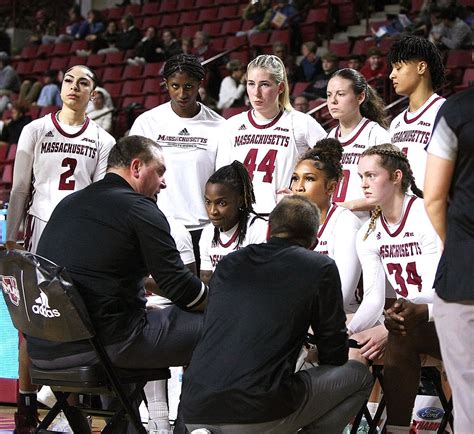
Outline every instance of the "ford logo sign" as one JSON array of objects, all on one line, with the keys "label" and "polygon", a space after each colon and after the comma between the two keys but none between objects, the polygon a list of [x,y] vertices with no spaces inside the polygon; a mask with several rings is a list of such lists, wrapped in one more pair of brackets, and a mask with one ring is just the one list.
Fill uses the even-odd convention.
[{"label": "ford logo sign", "polygon": [[421,419],[430,420],[434,420],[442,418],[445,412],[441,409],[436,407],[427,407],[421,409],[417,412],[417,416],[421,418]]}]

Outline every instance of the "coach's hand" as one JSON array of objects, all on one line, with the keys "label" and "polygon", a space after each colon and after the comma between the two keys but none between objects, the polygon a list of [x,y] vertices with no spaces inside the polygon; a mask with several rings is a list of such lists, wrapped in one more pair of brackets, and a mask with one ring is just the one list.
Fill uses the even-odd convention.
[{"label": "coach's hand", "polygon": [[404,299],[400,299],[395,302],[392,307],[386,311],[385,321],[385,325],[389,332],[404,335],[411,330],[417,327],[421,323],[427,322],[429,318],[428,307],[426,304],[416,304]]}]

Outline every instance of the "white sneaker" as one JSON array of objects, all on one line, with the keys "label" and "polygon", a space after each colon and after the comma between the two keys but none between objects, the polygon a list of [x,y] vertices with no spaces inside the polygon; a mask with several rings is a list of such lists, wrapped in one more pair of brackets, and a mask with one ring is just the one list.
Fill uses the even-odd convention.
[{"label": "white sneaker", "polygon": [[148,430],[149,434],[172,434],[171,426],[170,425],[169,420],[163,419],[150,419],[148,422]]},{"label": "white sneaker", "polygon": [[73,433],[73,431],[69,424],[69,423],[66,417],[63,412],[61,412],[52,423],[48,429],[50,431],[60,432],[65,433]]}]

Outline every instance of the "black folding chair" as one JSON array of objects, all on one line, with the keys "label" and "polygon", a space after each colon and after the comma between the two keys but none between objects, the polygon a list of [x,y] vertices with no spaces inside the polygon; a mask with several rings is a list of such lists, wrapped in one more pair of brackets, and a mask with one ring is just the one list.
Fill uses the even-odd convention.
[{"label": "black folding chair", "polygon": [[0,281],[4,298],[14,326],[25,335],[56,342],[73,342],[81,340],[88,340],[99,361],[91,366],[80,366],[64,369],[42,369],[32,365],[30,372],[32,383],[51,387],[58,401],[51,409],[39,425],[37,432],[47,428],[62,409],[75,433],[88,433],[90,429],[84,414],[87,410],[70,406],[67,401],[68,396],[73,393],[115,396],[118,400],[117,410],[110,412],[100,412],[110,418],[102,433],[117,433],[117,423],[126,416],[139,433],[147,433],[140,420],[137,406],[133,404],[144,397],[143,388],[148,381],[166,379],[170,377],[169,369],[121,369],[113,366],[102,343],[96,336],[91,320],[81,297],[73,285],[65,269],[40,256],[21,250],[0,251]]}]

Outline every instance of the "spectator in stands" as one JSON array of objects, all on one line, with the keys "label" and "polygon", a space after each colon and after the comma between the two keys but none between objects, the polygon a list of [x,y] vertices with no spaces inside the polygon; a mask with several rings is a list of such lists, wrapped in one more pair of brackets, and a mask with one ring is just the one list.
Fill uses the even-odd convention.
[{"label": "spectator in stands", "polygon": [[112,130],[112,126],[113,112],[114,107],[112,99],[108,91],[102,87],[98,87],[94,90],[96,91],[95,95],[92,100],[92,110],[89,111],[89,107],[87,112],[90,119],[95,121],[98,125],[111,134]]},{"label": "spectator in stands", "polygon": [[39,9],[35,15],[35,21],[33,27],[33,32],[30,38],[30,42],[35,44],[48,43],[55,43],[57,36],[57,26],[56,22],[50,19],[44,9]]},{"label": "spectator in stands", "polygon": [[3,146],[7,144],[17,144],[22,130],[24,126],[31,122],[31,117],[26,114],[28,110],[28,106],[17,102],[13,104],[11,111],[11,118],[6,120],[0,135],[0,145]]},{"label": "spectator in stands", "polygon": [[258,27],[259,31],[274,29],[284,29],[289,27],[291,19],[296,16],[297,12],[296,8],[286,0],[278,0],[273,2],[272,8],[268,9],[265,14],[263,20]]},{"label": "spectator in stands", "polygon": [[[198,58],[201,63],[206,60],[218,54],[210,45],[210,39],[208,33],[203,31],[197,31],[193,38],[193,48],[191,53]],[[221,60],[212,63],[207,66],[207,75],[204,83],[206,86],[209,93],[213,98],[218,99],[220,84],[221,80],[218,62]]]},{"label": "spectator in stands", "polygon": [[326,52],[322,57],[322,68],[323,72],[315,77],[313,81],[305,90],[303,94],[307,99],[311,100],[319,98],[326,98],[326,91],[328,82],[331,76],[338,68],[339,59],[335,54],[331,52]]},{"label": "spectator in stands", "polygon": [[322,73],[322,62],[321,58],[317,54],[317,44],[313,41],[309,41],[302,44],[301,48],[301,52],[304,57],[301,61],[296,70],[295,80],[302,82],[312,82],[316,77],[318,75]]},{"label": "spectator in stands", "polygon": [[105,32],[98,37],[90,46],[92,52],[96,52],[99,54],[104,54],[118,51],[117,45],[118,31],[118,27],[116,21],[109,21],[106,28]]},{"label": "spectator in stands", "polygon": [[138,44],[136,50],[136,57],[127,59],[127,63],[134,65],[142,65],[146,63],[156,63],[160,61],[162,56],[160,55],[159,48],[160,43],[157,34],[157,29],[153,26],[149,26],[146,30],[145,35]]},{"label": "spectator in stands", "polygon": [[219,99],[216,107],[220,110],[232,107],[241,107],[245,105],[246,79],[245,72],[245,68],[239,60],[233,59],[227,63],[226,67],[230,74],[222,80],[219,93]]},{"label": "spectator in stands", "polygon": [[371,47],[368,51],[368,56],[366,62],[360,71],[365,78],[369,81],[376,78],[384,77],[388,74],[388,70],[386,65],[382,58],[382,54],[381,50],[377,47]]},{"label": "spectator in stands", "polygon": [[58,36],[56,42],[68,42],[74,40],[84,19],[81,15],[79,6],[75,5],[69,9],[68,13],[69,17],[69,21],[65,28],[65,33]]},{"label": "spectator in stands", "polygon": [[353,69],[357,71],[360,71],[363,65],[363,63],[361,57],[361,56],[353,54],[355,55],[349,55],[347,67]]},{"label": "spectator in stands", "polygon": [[257,1],[249,0],[249,4],[245,7],[242,14],[242,19],[249,21],[253,21],[254,25],[251,30],[237,32],[237,36],[254,33],[265,29],[260,29],[260,26],[267,12],[271,7],[271,0],[265,0]]},{"label": "spectator in stands", "polygon": [[182,39],[181,37],[181,49],[183,54],[191,54],[191,53],[193,49],[193,43],[192,38],[187,37],[183,37]]},{"label": "spectator in stands", "polygon": [[37,81],[34,83],[30,80],[26,80],[21,83],[19,97],[19,101],[43,107],[55,105],[59,107],[63,104],[60,95],[60,90],[58,84],[58,70],[48,70],[43,73],[42,79]]},{"label": "spectator in stands", "polygon": [[453,49],[466,48],[471,48],[472,40],[472,30],[467,24],[456,15],[456,11],[448,7],[441,12],[441,17],[446,30],[444,35],[435,39],[435,43],[441,48]]},{"label": "spectator in stands", "polygon": [[18,92],[20,88],[20,79],[17,73],[14,68],[10,64],[10,56],[5,52],[0,52],[0,114],[2,114],[5,109],[10,101],[10,96],[14,93]]},{"label": "spectator in stands", "polygon": [[120,22],[121,26],[121,31],[118,33],[116,43],[117,48],[124,51],[135,48],[140,40],[142,36],[140,31],[135,25],[134,18],[131,14],[127,14],[122,18]]},{"label": "spectator in stands", "polygon": [[294,83],[295,67],[296,69],[294,57],[290,53],[289,48],[285,42],[278,41],[272,44],[272,54],[280,58],[283,62],[285,66],[288,81],[291,83]]},{"label": "spectator in stands", "polygon": [[295,110],[305,113],[308,112],[309,108],[309,103],[306,97],[302,95],[299,95],[294,98],[293,106]]},{"label": "spectator in stands", "polygon": [[196,56],[201,62],[217,54],[215,50],[210,47],[210,39],[208,33],[203,31],[197,31],[193,38],[193,47],[192,54]]},{"label": "spectator in stands", "polygon": [[3,28],[0,28],[0,52],[6,52],[9,56],[11,53],[11,41],[10,37],[7,33]]},{"label": "spectator in stands", "polygon": [[203,104],[212,110],[216,112],[219,112],[217,105],[218,104],[216,100],[210,96],[207,90],[204,86],[200,86],[198,90],[199,95],[201,103]]},{"label": "spectator in stands", "polygon": [[162,33],[161,42],[161,46],[157,48],[157,52],[161,55],[160,60],[166,60],[174,55],[182,53],[182,49],[181,45],[177,39],[175,34],[172,30],[166,29]]},{"label": "spectator in stands", "polygon": [[441,10],[435,7],[430,13],[430,18],[431,30],[429,31],[428,38],[431,42],[436,43],[445,35],[446,31],[443,21],[441,17]]},{"label": "spectator in stands", "polygon": [[87,14],[87,18],[81,23],[77,32],[74,37],[77,39],[85,39],[88,41],[93,41],[103,32],[105,27],[103,19],[101,13],[97,10],[91,9]]}]

